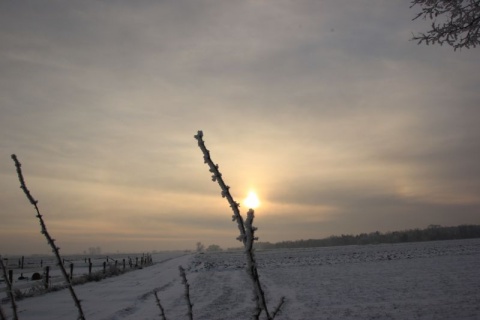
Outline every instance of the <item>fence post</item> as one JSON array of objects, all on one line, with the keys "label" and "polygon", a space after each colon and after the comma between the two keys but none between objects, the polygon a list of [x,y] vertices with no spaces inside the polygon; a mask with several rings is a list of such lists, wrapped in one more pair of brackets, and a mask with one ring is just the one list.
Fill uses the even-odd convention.
[{"label": "fence post", "polygon": [[124,257],[123,259],[123,271],[125,271],[126,264],[125,259]]},{"label": "fence post", "polygon": [[10,284],[14,285],[13,284],[13,270],[9,270],[8,272]]},{"label": "fence post", "polygon": [[89,276],[91,276],[92,270],[92,263],[90,258],[88,259],[89,263]]},{"label": "fence post", "polygon": [[45,280],[44,278],[45,289],[48,289],[49,287],[49,274],[50,268],[51,267],[47,266],[45,268]]},{"label": "fence post", "polygon": [[24,256],[22,256],[21,263],[21,268],[23,271],[24,267]]},{"label": "fence post", "polygon": [[103,265],[103,272],[105,275],[106,271],[106,263],[104,260]]},{"label": "fence post", "polygon": [[74,264],[72,263],[70,263],[70,279],[72,282],[73,278],[73,274]]}]

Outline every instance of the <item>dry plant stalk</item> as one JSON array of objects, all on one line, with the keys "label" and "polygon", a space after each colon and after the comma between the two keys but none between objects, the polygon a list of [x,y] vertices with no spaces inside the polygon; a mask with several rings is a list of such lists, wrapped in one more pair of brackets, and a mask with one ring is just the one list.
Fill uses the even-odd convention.
[{"label": "dry plant stalk", "polygon": [[5,315],[1,306],[0,304],[0,320],[7,320],[6,316]]},{"label": "dry plant stalk", "polygon": [[[9,278],[7,274],[7,270],[3,262],[2,256],[0,254],[0,267],[2,268],[3,274],[6,284],[9,298],[10,298],[13,315],[13,320],[18,320],[17,307],[15,302],[15,298],[13,292],[13,288]],[[3,310],[0,310],[0,312],[2,319],[6,319],[5,315],[3,314]]]},{"label": "dry plant stalk", "polygon": [[164,310],[163,306],[162,306],[159,298],[158,297],[157,292],[158,291],[154,290],[154,294],[156,301],[156,303],[160,310],[160,315],[162,319],[163,320],[167,320]]},{"label": "dry plant stalk", "polygon": [[257,228],[253,226],[254,210],[250,208],[247,214],[247,219],[244,221],[239,209],[240,204],[234,200],[229,190],[230,188],[223,180],[222,175],[219,170],[219,166],[213,162],[210,156],[210,151],[207,149],[203,140],[203,131],[198,131],[197,135],[194,136],[198,143],[199,148],[201,149],[204,155],[204,161],[209,167],[212,174],[212,181],[218,183],[221,189],[221,196],[227,200],[233,212],[232,220],[237,222],[238,228],[241,234],[236,238],[243,243],[247,260],[247,271],[253,283],[256,305],[256,310],[254,318],[258,320],[262,311],[265,311],[266,317],[270,320],[275,318],[284,302],[285,298],[283,297],[272,315],[269,313],[264,292],[260,282],[255,258],[253,248],[254,241],[259,239],[254,235]]},{"label": "dry plant stalk", "polygon": [[188,312],[187,314],[190,320],[193,320],[193,304],[191,303],[189,289],[189,284],[187,280],[184,268],[181,266],[179,266],[180,275],[182,279],[182,284],[184,284],[185,290],[185,292],[184,292],[188,308]]},{"label": "dry plant stalk", "polygon": [[59,251],[59,247],[55,246],[55,241],[48,232],[42,216],[37,205],[38,201],[34,199],[30,192],[26,186],[23,176],[20,163],[14,153],[11,156],[15,164],[18,176],[20,183],[20,187],[23,191],[30,202],[34,207],[36,211],[37,215],[36,216],[39,220],[41,228],[41,232],[45,237],[53,252],[56,258],[58,265],[65,280],[68,285],[69,290],[76,307],[78,311],[78,319],[85,320],[85,316],[81,307],[80,301],[77,297],[72,285],[70,278],[67,273],[65,269]]},{"label": "dry plant stalk", "polygon": [[274,311],[272,315],[272,319],[274,319],[280,312],[281,308],[285,302],[285,297],[282,297],[278,305]]}]

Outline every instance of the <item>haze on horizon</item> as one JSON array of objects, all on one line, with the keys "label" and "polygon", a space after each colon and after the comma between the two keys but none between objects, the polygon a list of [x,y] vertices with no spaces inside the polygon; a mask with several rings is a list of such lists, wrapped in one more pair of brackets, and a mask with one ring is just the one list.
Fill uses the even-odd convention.
[{"label": "haze on horizon", "polygon": [[11,154],[18,155],[28,185],[62,253],[77,253],[98,246],[105,252],[134,252],[176,249],[194,249],[196,242],[231,247],[239,246],[237,226],[231,220],[231,211],[211,177],[193,135],[203,129],[205,142],[237,201],[241,201],[254,189],[261,203],[255,219],[260,241],[274,242],[377,231],[382,232],[439,225],[480,224],[480,72],[479,48],[456,51],[446,46],[419,46],[411,40],[412,33],[427,30],[429,22],[411,20],[418,11],[403,0],[257,1],[91,1],[18,1],[0,1],[0,254],[50,253],[32,207],[20,189]]}]

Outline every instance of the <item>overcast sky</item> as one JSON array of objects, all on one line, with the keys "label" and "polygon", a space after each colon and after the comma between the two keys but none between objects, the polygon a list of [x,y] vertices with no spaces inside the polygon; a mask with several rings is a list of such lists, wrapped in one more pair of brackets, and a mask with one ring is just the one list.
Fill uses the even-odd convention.
[{"label": "overcast sky", "polygon": [[412,21],[419,9],[410,9],[408,0],[313,0],[291,1],[284,0],[46,1],[0,1],[0,254],[50,253],[32,208],[19,186],[11,154],[17,154],[28,186],[63,253],[82,252],[98,245],[104,252],[194,249],[196,241],[228,247],[239,246],[237,226],[231,220],[231,210],[212,179],[193,135],[203,129],[205,142],[237,201],[241,202],[251,189],[256,191],[261,201],[255,220],[260,241],[296,240],[375,231],[391,231],[439,225],[480,224],[480,49],[455,51],[450,47],[418,45],[410,40],[413,32],[426,31],[430,22]]}]

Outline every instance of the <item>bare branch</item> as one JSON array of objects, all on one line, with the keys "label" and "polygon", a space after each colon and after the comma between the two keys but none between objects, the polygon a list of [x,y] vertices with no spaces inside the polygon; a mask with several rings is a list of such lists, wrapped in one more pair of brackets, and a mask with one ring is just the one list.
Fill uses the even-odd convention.
[{"label": "bare branch", "polygon": [[38,201],[34,199],[27,187],[24,180],[21,168],[21,165],[14,153],[11,156],[15,164],[18,176],[20,183],[20,187],[24,192],[30,202],[34,207],[36,211],[37,215],[36,216],[39,220],[41,228],[41,232],[45,237],[53,252],[56,258],[59,267],[73,299],[78,311],[78,319],[85,320],[85,317],[81,306],[80,301],[77,297],[75,292],[73,288],[71,280],[64,267],[62,259],[60,255],[59,248],[55,245],[55,241],[50,235],[47,230],[46,225],[41,214],[37,205]]},{"label": "bare branch", "polygon": [[423,43],[428,44],[446,44],[452,46],[455,50],[463,48],[474,48],[480,44],[480,0],[412,0],[410,7],[421,6],[421,11],[412,19],[415,20],[421,17],[425,20],[432,20],[431,29],[424,33],[421,32],[416,35],[413,35],[412,40],[416,40],[419,44]]},{"label": "bare branch", "polygon": [[219,166],[212,161],[209,150],[207,149],[203,140],[203,131],[198,131],[197,135],[193,136],[197,139],[198,144],[204,155],[204,161],[210,168],[210,172],[213,172],[212,179],[213,181],[218,183],[222,191],[221,195],[227,199],[233,211],[233,221],[236,221],[241,234],[237,239],[243,242],[247,261],[247,271],[253,283],[256,306],[254,317],[254,319],[259,319],[261,313],[264,311],[268,320],[272,319],[268,310],[267,304],[264,292],[261,285],[258,273],[253,247],[253,242],[258,239],[255,236],[255,232],[257,228],[253,226],[254,214],[254,210],[250,209],[247,214],[247,219],[244,221],[240,213],[239,204],[234,200],[229,191],[229,188],[223,180],[222,175],[219,171]]},{"label": "bare branch", "polygon": [[[7,274],[7,270],[3,262],[2,256],[0,254],[0,266],[2,270],[4,279],[5,279],[7,289],[7,293],[10,300],[13,314],[13,318],[14,320],[18,320],[17,307],[15,301],[12,284]],[[3,317],[3,313],[2,311],[2,315]]]},{"label": "bare branch", "polygon": [[7,320],[5,313],[4,313],[2,308],[0,304],[0,320]]},{"label": "bare branch", "polygon": [[280,313],[281,309],[281,308],[285,302],[285,297],[282,297],[277,307],[274,311],[272,315],[272,320]]}]

